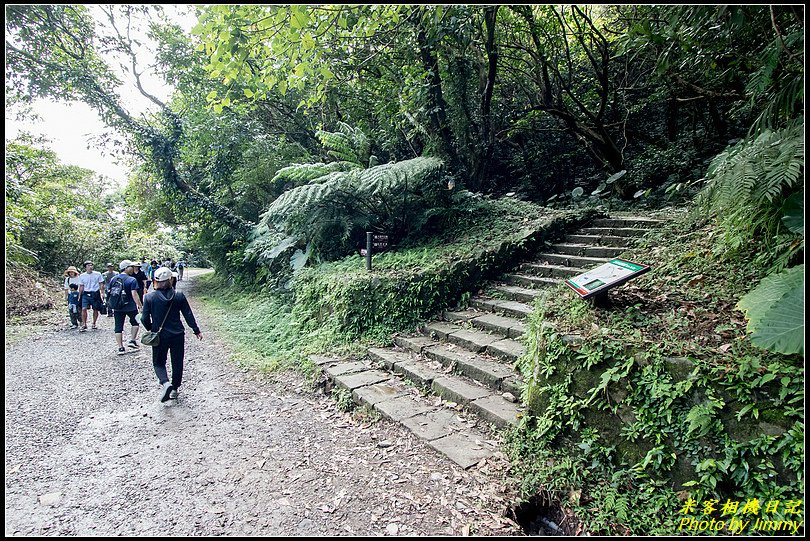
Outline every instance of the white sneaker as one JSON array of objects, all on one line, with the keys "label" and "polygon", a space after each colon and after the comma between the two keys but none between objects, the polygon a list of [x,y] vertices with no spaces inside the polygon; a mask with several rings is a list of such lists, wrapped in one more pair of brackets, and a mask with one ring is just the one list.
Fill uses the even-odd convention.
[{"label": "white sneaker", "polygon": [[129,346],[127,347],[134,349],[134,350],[139,349],[139,346],[136,340],[130,340],[127,345]]},{"label": "white sneaker", "polygon": [[125,355],[127,352],[125,348],[124,347],[120,347],[117,352],[118,355]]},{"label": "white sneaker", "polygon": [[165,382],[162,386],[160,402],[166,402],[170,397],[171,392],[173,389],[172,385],[168,382]]},{"label": "white sneaker", "polygon": [[178,397],[178,390],[174,388],[173,388],[171,392],[170,391],[169,399],[177,399]]}]

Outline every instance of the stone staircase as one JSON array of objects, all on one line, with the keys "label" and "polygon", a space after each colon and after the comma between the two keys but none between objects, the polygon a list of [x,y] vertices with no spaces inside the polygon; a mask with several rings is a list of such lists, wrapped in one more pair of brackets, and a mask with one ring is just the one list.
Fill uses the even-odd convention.
[{"label": "stone staircase", "polygon": [[[628,248],[631,242],[659,224],[659,220],[629,216],[597,219],[548,247],[531,261],[522,263],[513,271],[502,276],[502,281],[470,300],[468,309],[444,312],[442,321],[429,322],[417,336],[395,336],[393,348],[369,348],[369,362],[343,362],[323,357],[312,358],[337,385],[351,392],[354,400],[376,410],[389,419],[400,422],[433,447],[464,468],[474,465],[497,450],[488,434],[490,425],[500,429],[516,425],[523,410],[519,402],[522,378],[514,366],[525,350],[520,340],[527,327],[526,319],[533,309],[532,304],[542,288],[556,285],[566,278],[577,275],[608,261]],[[433,399],[417,391],[417,387],[433,394]],[[565,340],[578,341],[578,336],[567,336]],[[403,380],[411,381],[416,387],[409,387]]]}]

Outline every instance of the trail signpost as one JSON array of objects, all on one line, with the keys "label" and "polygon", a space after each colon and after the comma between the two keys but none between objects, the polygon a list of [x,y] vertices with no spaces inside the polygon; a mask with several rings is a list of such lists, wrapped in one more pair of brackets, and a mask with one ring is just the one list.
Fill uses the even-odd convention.
[{"label": "trail signpost", "polygon": [[598,305],[603,305],[607,303],[607,294],[609,290],[630,280],[650,270],[650,266],[644,265],[621,259],[616,258],[599,266],[599,267],[566,280],[565,283],[583,299],[591,300]]},{"label": "trail signpost", "polygon": [[366,260],[366,267],[369,272],[372,268],[372,252],[381,252],[389,249],[389,236],[384,234],[375,234],[371,232],[366,232],[366,248],[360,250],[361,255],[365,256]]}]

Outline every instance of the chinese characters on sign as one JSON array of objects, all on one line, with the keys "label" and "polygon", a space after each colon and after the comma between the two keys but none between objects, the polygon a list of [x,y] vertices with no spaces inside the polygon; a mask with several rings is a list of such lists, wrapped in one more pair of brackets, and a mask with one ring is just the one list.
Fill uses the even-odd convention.
[{"label": "chinese characters on sign", "polygon": [[[795,535],[804,524],[802,517],[802,500],[761,500],[754,498],[748,499],[744,502],[728,499],[722,506],[719,500],[715,499],[704,500],[699,507],[697,500],[689,498],[684,504],[679,514],[702,514],[703,518],[684,517],[680,521],[678,530],[699,531],[726,531],[731,534],[740,534],[744,532],[781,532]],[[772,515],[781,512],[781,516],[787,517],[780,520],[770,520],[760,515],[760,510],[763,515],[767,514]],[[715,512],[720,512],[721,518],[709,517]]]}]

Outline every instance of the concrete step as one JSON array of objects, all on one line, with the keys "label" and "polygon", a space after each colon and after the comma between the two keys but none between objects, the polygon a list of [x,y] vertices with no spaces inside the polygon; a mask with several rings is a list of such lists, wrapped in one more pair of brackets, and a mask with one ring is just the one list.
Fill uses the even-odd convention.
[{"label": "concrete step", "polygon": [[519,266],[521,270],[533,276],[553,278],[565,278],[579,275],[587,271],[588,268],[573,267],[549,264],[545,263],[523,263]]},{"label": "concrete step", "polygon": [[480,314],[476,317],[468,320],[471,325],[482,330],[503,336],[507,338],[518,338],[524,334],[526,329],[525,321],[510,317],[492,313]]},{"label": "concrete step", "polygon": [[[350,390],[354,401],[377,411],[383,416],[406,427],[419,439],[463,468],[467,469],[494,455],[498,449],[490,442],[492,438],[474,427],[475,422],[454,409],[438,406],[389,373],[374,369],[357,370],[357,361],[344,361],[327,357],[313,356],[312,361],[323,369],[329,368],[335,376],[328,376],[337,387]],[[441,373],[440,377],[433,375],[430,385],[439,393],[458,403],[466,405],[466,410],[489,423],[502,428],[516,425],[522,412],[518,406],[505,400],[500,393],[479,386],[462,378]],[[414,380],[436,370],[429,364],[388,348],[374,348],[370,355],[378,362],[382,358],[392,363],[392,368]],[[340,368],[350,364],[352,368]],[[420,347],[416,341],[413,346]]]},{"label": "concrete step", "polygon": [[533,308],[529,305],[516,301],[493,299],[488,299],[472,298],[470,304],[474,307],[482,310],[497,313],[501,313],[511,317],[515,317],[520,319],[525,318],[532,312]]},{"label": "concrete step", "polygon": [[651,229],[641,228],[595,227],[586,227],[577,231],[578,234],[593,235],[608,235],[633,238],[641,237],[651,231]]},{"label": "concrete step", "polygon": [[628,228],[642,228],[653,229],[665,222],[661,220],[643,217],[625,217],[618,216],[610,218],[604,218],[594,219],[588,226],[595,227]]},{"label": "concrete step", "polygon": [[570,267],[576,267],[588,269],[594,268],[611,260],[609,257],[592,257],[578,256],[556,253],[541,253],[536,256],[535,263],[545,263]]},{"label": "concrete step", "polygon": [[603,246],[627,248],[631,241],[625,237],[602,235],[591,235],[569,234],[564,237],[564,242],[569,243],[578,243],[596,247],[597,246]]},{"label": "concrete step", "polygon": [[501,277],[509,283],[518,286],[537,289],[547,287],[552,287],[562,282],[562,278],[557,278],[543,277],[524,274],[505,274]]},{"label": "concrete step", "polygon": [[518,286],[503,285],[493,286],[493,289],[508,298],[508,300],[512,300],[531,305],[540,293],[535,289],[526,288]]},{"label": "concrete step", "polygon": [[512,367],[483,355],[475,354],[457,347],[451,344],[439,344],[426,349],[424,355],[447,368],[451,368],[456,373],[461,374],[482,384],[495,391],[510,391],[512,387],[511,382],[521,379],[520,374]]},{"label": "concrete step", "polygon": [[[383,348],[373,348],[368,351],[373,358],[385,360],[392,363],[390,370],[408,380],[425,388],[430,388],[433,393],[447,400],[468,407],[484,420],[501,428],[516,425],[521,408],[501,397],[500,384],[504,379],[517,377],[517,373],[508,367],[482,357],[455,352],[445,345],[429,348],[427,356],[419,356],[407,351],[399,351]],[[452,374],[442,368],[442,362],[436,359],[446,361],[452,358],[452,363],[456,363],[458,374]],[[482,385],[480,381],[466,377],[466,373],[476,373],[476,370],[488,378],[488,385]],[[454,366],[449,362],[447,367]]]},{"label": "concrete step", "polygon": [[567,243],[556,243],[551,245],[551,249],[561,254],[577,256],[605,258],[613,258],[618,256],[627,249],[623,247],[596,246],[592,246],[585,243]]}]

